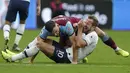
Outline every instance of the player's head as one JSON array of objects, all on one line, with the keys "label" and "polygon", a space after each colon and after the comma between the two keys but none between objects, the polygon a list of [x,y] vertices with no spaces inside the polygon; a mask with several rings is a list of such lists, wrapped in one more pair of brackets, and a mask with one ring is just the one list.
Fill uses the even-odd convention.
[{"label": "player's head", "polygon": [[46,21],[45,28],[46,30],[50,32],[56,36],[60,35],[59,34],[59,25],[53,21],[48,21],[47,23]]},{"label": "player's head", "polygon": [[96,17],[92,15],[91,15],[89,16],[88,17],[86,21],[85,20],[86,25],[84,27],[84,31],[87,32],[87,31],[95,29],[96,26],[98,26],[98,21]]}]

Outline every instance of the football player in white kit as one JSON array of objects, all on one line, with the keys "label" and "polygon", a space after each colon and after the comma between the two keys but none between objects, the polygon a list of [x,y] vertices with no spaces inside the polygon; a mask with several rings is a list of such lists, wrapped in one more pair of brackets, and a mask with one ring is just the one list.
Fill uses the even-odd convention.
[{"label": "football player in white kit", "polygon": [[[27,16],[28,18],[28,14],[29,8],[30,0],[10,0],[8,7],[8,11],[7,11],[5,23],[3,27],[4,38],[5,42],[4,46],[4,50],[7,49],[8,49],[8,43],[10,35],[10,25],[15,21],[17,13],[19,12],[20,18],[20,24],[17,29],[16,34],[16,35],[13,47],[12,46],[12,50],[19,51],[20,49],[19,50],[18,46],[23,34],[24,34],[25,27],[25,23]],[[37,11],[38,9],[37,13],[39,16],[40,12],[40,0],[37,0]]]},{"label": "football player in white kit", "polygon": [[[70,53],[68,54],[67,54],[69,59],[71,62],[71,63],[76,64],[87,56],[92,53],[95,48],[97,43],[98,43],[98,36],[96,32],[94,30],[97,25],[98,22],[96,18],[94,19],[93,19],[90,17],[85,23],[81,20],[78,24],[78,30],[76,38],[76,45],[77,49],[76,50],[78,51],[73,51],[76,49],[72,49],[72,47],[66,49],[67,53]],[[74,54],[77,52],[77,55]],[[82,33],[83,30],[84,33]]]}]

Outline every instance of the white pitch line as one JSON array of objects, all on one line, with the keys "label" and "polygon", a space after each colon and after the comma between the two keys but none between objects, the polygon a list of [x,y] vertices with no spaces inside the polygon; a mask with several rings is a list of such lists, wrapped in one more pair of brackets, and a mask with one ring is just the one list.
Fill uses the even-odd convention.
[{"label": "white pitch line", "polygon": [[78,65],[64,64],[0,64],[0,67],[5,66],[26,66],[26,67],[30,66],[34,67],[32,66],[40,67],[38,66],[45,67],[95,67],[108,68],[114,68],[112,67],[116,68],[129,67],[130,67],[130,66],[126,65],[86,65],[88,64],[84,65],[80,64]]}]

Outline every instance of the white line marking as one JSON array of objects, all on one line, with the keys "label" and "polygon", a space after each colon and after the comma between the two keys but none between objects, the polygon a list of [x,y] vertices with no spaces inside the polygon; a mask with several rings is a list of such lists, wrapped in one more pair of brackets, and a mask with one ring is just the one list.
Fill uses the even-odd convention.
[{"label": "white line marking", "polygon": [[49,67],[99,67],[103,68],[101,67],[105,68],[103,67],[108,68],[106,67],[111,68],[112,67],[116,68],[129,67],[130,67],[130,66],[126,65],[90,65],[84,64],[86,65],[80,64],[76,65],[68,64],[24,64],[26,63],[22,64],[18,64],[17,62],[17,64],[11,63],[13,64],[10,63],[6,64],[2,64],[1,62],[0,67],[5,66],[33,66],[40,67],[38,66],[44,67],[48,66]]}]

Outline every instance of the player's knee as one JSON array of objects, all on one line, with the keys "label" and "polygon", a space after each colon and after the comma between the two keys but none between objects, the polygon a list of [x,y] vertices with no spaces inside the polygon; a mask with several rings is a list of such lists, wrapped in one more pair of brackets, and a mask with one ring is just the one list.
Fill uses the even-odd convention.
[{"label": "player's knee", "polygon": [[40,48],[42,42],[41,41],[37,41],[36,45],[37,45],[38,48]]},{"label": "player's knee", "polygon": [[46,47],[45,46],[44,42],[45,44],[45,42],[40,40],[39,42],[38,40],[36,44],[39,49]]},{"label": "player's knee", "polygon": [[45,41],[38,36],[37,39],[36,45],[40,50],[40,48],[44,48],[45,47],[45,43],[44,45]]}]

